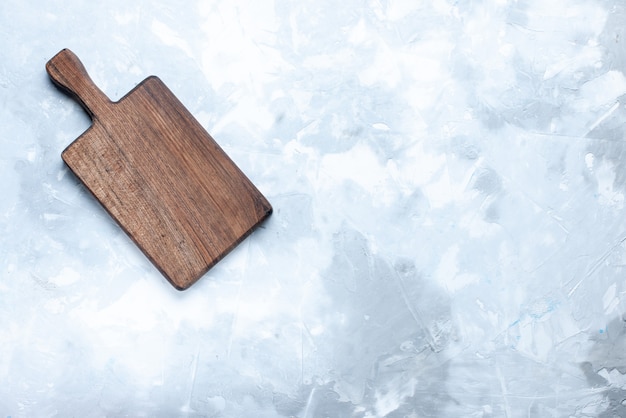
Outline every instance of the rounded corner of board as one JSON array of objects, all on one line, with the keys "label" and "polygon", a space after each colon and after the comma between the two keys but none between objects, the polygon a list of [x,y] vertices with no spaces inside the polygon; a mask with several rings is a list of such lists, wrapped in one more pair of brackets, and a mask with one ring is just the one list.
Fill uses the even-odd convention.
[{"label": "rounded corner of board", "polygon": [[172,282],[169,283],[174,287],[174,289],[180,292],[183,292],[189,289],[193,283],[186,283],[182,285]]},{"label": "rounded corner of board", "polygon": [[150,75],[146,79],[145,78],[141,84],[150,83],[155,83],[164,84],[163,82],[158,76],[154,75]]},{"label": "rounded corner of board", "polygon": [[69,155],[71,147],[72,144],[71,144],[65,148],[61,153],[61,157],[63,161],[67,164],[70,158]]},{"label": "rounded corner of board", "polygon": [[187,290],[199,280],[203,275],[200,275],[196,277],[188,278],[181,280],[176,280],[169,275],[165,275],[166,278],[173,287],[179,292],[183,292]]}]

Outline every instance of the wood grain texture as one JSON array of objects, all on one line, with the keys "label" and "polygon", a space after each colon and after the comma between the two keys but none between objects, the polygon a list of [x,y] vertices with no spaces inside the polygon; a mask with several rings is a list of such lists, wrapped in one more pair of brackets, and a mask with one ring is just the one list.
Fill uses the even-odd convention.
[{"label": "wood grain texture", "polygon": [[77,57],[67,49],[60,52],[47,63],[46,68],[52,80],[75,97],[92,117],[93,125],[62,152],[63,160],[152,262],[177,289],[186,290],[257,227],[272,211],[271,205],[159,78],[151,76],[117,102],[112,102],[95,86]]}]

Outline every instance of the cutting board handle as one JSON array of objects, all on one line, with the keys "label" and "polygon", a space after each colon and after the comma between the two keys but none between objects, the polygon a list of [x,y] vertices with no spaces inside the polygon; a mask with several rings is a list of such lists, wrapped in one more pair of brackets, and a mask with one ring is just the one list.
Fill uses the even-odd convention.
[{"label": "cutting board handle", "polygon": [[108,97],[96,86],[88,74],[82,63],[74,53],[68,49],[63,49],[47,62],[46,69],[53,82],[61,88],[69,93],[77,99],[92,118],[96,117],[108,108],[112,103]]}]

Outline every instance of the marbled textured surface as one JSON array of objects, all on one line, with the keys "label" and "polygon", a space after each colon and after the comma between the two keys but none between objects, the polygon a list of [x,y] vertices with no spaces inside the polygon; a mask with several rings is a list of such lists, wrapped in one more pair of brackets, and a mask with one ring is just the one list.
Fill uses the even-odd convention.
[{"label": "marbled textured surface", "polygon": [[[0,302],[0,416],[375,417],[513,417],[624,416],[626,393],[626,215],[623,204],[626,191],[626,4],[621,1],[344,1],[112,1],[106,2],[7,0],[0,3]],[[46,61],[65,46],[80,55],[96,83],[116,100],[150,74],[158,74],[269,199],[276,210],[271,219],[192,288],[180,294],[167,283],[64,166],[59,153],[90,124],[77,104],[54,88],[43,69]]]}]

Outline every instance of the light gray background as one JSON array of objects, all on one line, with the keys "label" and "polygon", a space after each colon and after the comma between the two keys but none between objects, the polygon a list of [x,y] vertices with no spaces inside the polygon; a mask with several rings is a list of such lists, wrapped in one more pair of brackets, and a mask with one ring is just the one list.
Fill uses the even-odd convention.
[{"label": "light gray background", "polygon": [[[477,1],[235,1],[116,0],[104,2],[3,0],[0,9],[0,417],[72,416],[307,417],[568,417],[626,415],[626,331],[622,317],[626,309],[626,161],[626,11],[624,1],[577,0]],[[96,83],[113,99],[118,99],[151,73],[159,75],[275,206],[270,220],[187,292],[179,293],[170,286],[63,165],[59,153],[91,123],[80,107],[51,84],[44,69],[45,62],[63,47],[70,47],[83,61]]]}]

